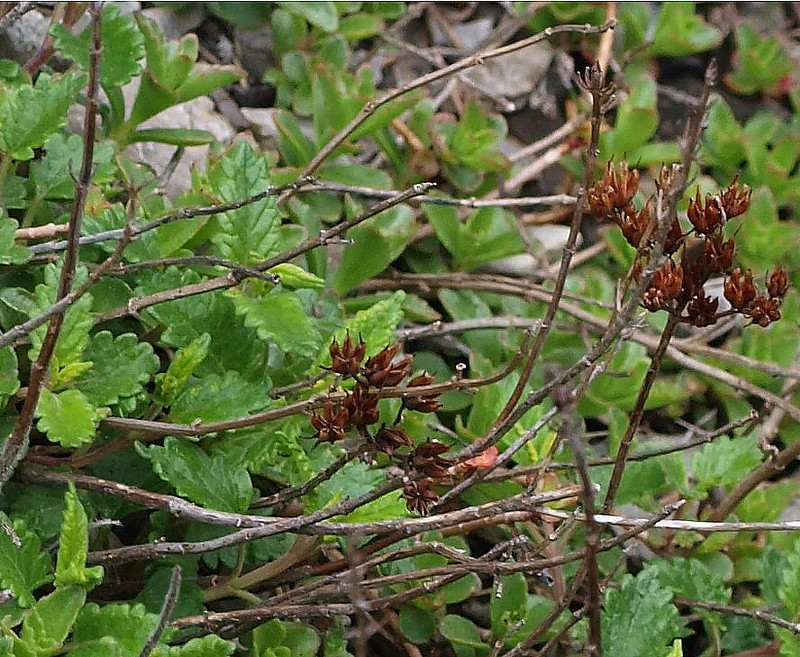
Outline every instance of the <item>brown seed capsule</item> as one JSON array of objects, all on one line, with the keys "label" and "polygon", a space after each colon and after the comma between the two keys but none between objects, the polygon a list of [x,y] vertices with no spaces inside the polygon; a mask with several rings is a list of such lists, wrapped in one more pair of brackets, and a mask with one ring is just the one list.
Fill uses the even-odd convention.
[{"label": "brown seed capsule", "polygon": [[405,431],[401,427],[393,426],[388,427],[384,424],[380,429],[375,436],[375,442],[378,449],[391,456],[397,448],[405,446],[410,447],[412,443],[411,439]]},{"label": "brown seed capsule", "polygon": [[333,442],[343,439],[349,427],[349,414],[347,408],[334,406],[331,402],[327,402],[323,407],[322,415],[313,414],[311,417],[311,423],[317,431],[317,439],[321,442]]},{"label": "brown seed capsule", "polygon": [[411,465],[419,472],[430,478],[435,479],[441,478],[447,473],[447,469],[452,465],[453,462],[440,456],[449,449],[449,445],[433,440],[429,440],[417,446],[412,455],[411,460]]},{"label": "brown seed capsule", "polygon": [[788,288],[788,276],[786,271],[783,267],[779,267],[771,273],[767,282],[767,290],[770,297],[782,299]]},{"label": "brown seed capsule", "polygon": [[396,359],[395,358],[400,348],[399,342],[385,348],[375,356],[368,359],[362,373],[370,385],[378,388],[396,386],[408,375],[414,358],[409,354]]},{"label": "brown seed capsule", "polygon": [[727,279],[724,285],[724,296],[735,310],[742,312],[747,312],[751,310],[755,302],[757,294],[751,271],[748,269],[746,273],[742,274],[740,268],[737,267]]},{"label": "brown seed capsule", "polygon": [[366,348],[365,343],[360,339],[358,345],[353,344],[348,331],[343,346],[340,346],[334,338],[328,350],[332,359],[331,371],[346,377],[352,377],[357,375],[360,371]]},{"label": "brown seed capsule", "polygon": [[752,190],[746,185],[739,186],[738,175],[729,186],[721,195],[721,204],[729,219],[739,216],[748,210],[750,206],[751,196]]},{"label": "brown seed capsule", "polygon": [[410,512],[415,512],[421,515],[428,515],[431,505],[438,501],[438,497],[431,489],[431,482],[426,480],[413,481],[406,484],[403,489],[403,494],[405,498],[407,507]]},{"label": "brown seed capsule", "polygon": [[751,312],[751,317],[755,323],[762,327],[766,327],[771,323],[780,319],[781,315],[779,308],[781,301],[779,298],[773,298],[759,297],[755,302]]}]

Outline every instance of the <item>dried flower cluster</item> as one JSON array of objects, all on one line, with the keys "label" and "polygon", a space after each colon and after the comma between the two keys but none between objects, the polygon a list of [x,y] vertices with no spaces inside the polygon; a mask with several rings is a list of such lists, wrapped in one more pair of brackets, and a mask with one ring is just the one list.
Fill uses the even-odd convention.
[{"label": "dried flower cluster", "polygon": [[[736,179],[720,194],[701,197],[698,191],[689,203],[686,216],[692,227],[684,232],[676,215],[673,219],[664,244],[665,261],[655,272],[641,302],[650,311],[665,310],[681,321],[700,327],[712,325],[721,317],[737,312],[763,327],[781,318],[779,307],[789,284],[784,268],[778,268],[766,278],[766,294],[761,294],[749,270],[743,274],[739,268],[732,271],[735,249],[735,237],[725,238],[723,228],[728,221],[746,212],[750,205],[751,190]],[[613,221],[618,225],[627,241],[639,251],[634,273],[638,276],[653,244],[654,222],[652,218],[651,199],[638,211],[633,203],[639,185],[640,173],[623,162],[616,169],[610,162],[602,179],[596,182],[588,192],[589,208],[598,217]],[[719,299],[706,293],[704,286],[711,277],[724,276],[724,296],[731,305],[731,310],[719,311]],[[662,189],[666,189],[670,183],[668,170],[664,168],[658,182]]]},{"label": "dried flower cluster", "polygon": [[[321,412],[311,415],[311,421],[320,442],[334,442],[344,439],[348,431],[355,430],[363,437],[369,439],[376,450],[385,454],[403,468],[410,478],[403,490],[408,510],[425,514],[438,497],[431,487],[447,475],[452,463],[441,456],[450,448],[445,444],[431,439],[414,447],[412,439],[399,424],[402,418],[402,409],[408,409],[426,413],[436,412],[440,407],[437,395],[409,395],[403,397],[401,412],[390,426],[383,422],[373,436],[368,428],[380,421],[378,402],[380,388],[399,386],[411,373],[413,356],[401,354],[399,342],[387,347],[363,363],[366,353],[366,345],[361,339],[355,344],[348,333],[342,345],[335,340],[330,344],[331,371],[346,379],[353,379],[356,384],[341,403],[327,402]],[[406,388],[410,389],[433,384],[435,378],[424,372],[407,381]]]}]

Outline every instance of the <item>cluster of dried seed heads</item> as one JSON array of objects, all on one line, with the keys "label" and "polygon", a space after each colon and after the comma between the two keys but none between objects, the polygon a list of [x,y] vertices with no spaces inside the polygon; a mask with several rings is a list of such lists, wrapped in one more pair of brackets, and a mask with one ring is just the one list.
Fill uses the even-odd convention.
[{"label": "cluster of dried seed heads", "polygon": [[[344,378],[354,379],[355,385],[340,403],[327,402],[320,413],[312,414],[311,421],[320,442],[334,442],[344,439],[349,431],[355,430],[363,437],[369,439],[376,450],[385,454],[403,468],[410,479],[402,490],[409,510],[425,514],[438,497],[431,487],[447,475],[452,463],[441,455],[450,448],[445,444],[431,439],[414,447],[411,438],[399,424],[402,418],[402,408],[427,413],[436,412],[440,407],[437,395],[408,395],[403,397],[401,412],[390,426],[383,422],[373,436],[368,428],[380,421],[378,402],[380,388],[399,386],[411,373],[414,356],[401,354],[399,342],[389,346],[363,362],[366,355],[366,345],[361,339],[355,344],[348,333],[341,346],[335,339],[330,345],[331,371]],[[407,381],[406,388],[411,389],[434,384],[434,377],[424,372]]]},{"label": "cluster of dried seed heads", "polygon": [[[673,219],[664,243],[665,262],[654,273],[642,299],[643,306],[651,311],[665,310],[681,321],[700,327],[712,325],[721,317],[737,312],[763,327],[781,318],[779,307],[789,284],[784,268],[779,268],[767,277],[767,294],[760,293],[749,270],[744,274],[738,268],[732,271],[735,249],[735,237],[725,238],[723,228],[728,221],[745,213],[750,205],[751,190],[745,185],[740,185],[737,177],[721,194],[701,197],[699,191],[689,202],[687,218],[692,227],[684,232],[676,215]],[[610,162],[603,177],[589,189],[588,198],[591,211],[600,218],[610,220],[617,224],[627,241],[639,251],[634,273],[639,275],[653,245],[652,198],[638,211],[632,202],[638,190],[640,175],[638,169],[630,169],[625,161],[616,168]],[[731,310],[719,311],[719,298],[707,294],[704,287],[711,277],[724,276],[724,296],[731,305]],[[667,189],[670,183],[668,170],[664,168],[658,182],[662,189]]]}]

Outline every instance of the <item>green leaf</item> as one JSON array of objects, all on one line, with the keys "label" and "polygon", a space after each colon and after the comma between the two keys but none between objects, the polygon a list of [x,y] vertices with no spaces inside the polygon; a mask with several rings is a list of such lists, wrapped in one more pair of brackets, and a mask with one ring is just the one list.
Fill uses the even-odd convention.
[{"label": "green leaf", "polygon": [[735,28],[736,56],[733,61],[733,70],[725,76],[725,81],[737,94],[744,95],[753,94],[759,91],[774,91],[784,77],[790,75],[793,69],[793,65],[780,40],[775,36],[761,37],[755,29],[746,23],[741,23]]},{"label": "green leaf", "polygon": [[259,2],[205,2],[204,7],[210,12],[216,16],[241,28],[249,30],[253,30],[264,25],[269,16],[270,8],[267,3]]},{"label": "green leaf", "polygon": [[[100,64],[100,83],[105,90],[125,85],[134,77],[140,74],[142,65],[138,62],[145,56],[144,40],[132,16],[123,16],[119,5],[109,3],[103,6],[100,25],[100,35],[102,46]],[[66,25],[56,23],[51,29],[51,33],[55,39],[56,48],[65,58],[72,59],[84,72],[89,70],[89,54],[91,42],[91,26],[87,26],[79,35],[73,35]]]},{"label": "green leaf", "polygon": [[118,403],[120,399],[137,396],[143,391],[143,387],[159,368],[159,361],[150,343],[140,342],[135,334],[127,333],[114,337],[109,331],[101,331],[91,337],[82,357],[92,362],[92,368],[75,381],[77,388],[83,392],[90,404],[99,407]]},{"label": "green leaf", "polygon": [[604,150],[608,158],[615,159],[631,156],[637,148],[645,144],[655,133],[659,119],[656,105],[657,101],[656,83],[652,76],[647,73],[642,73],[632,85],[629,95],[620,105],[617,111],[615,126],[612,137]]},{"label": "green leaf", "polygon": [[104,414],[94,407],[82,392],[75,389],[66,390],[59,393],[54,393],[47,389],[43,389],[35,413],[39,420],[37,425],[39,430],[47,434],[48,440],[58,443],[67,448],[76,448],[92,442],[96,432],[97,424]]},{"label": "green leaf", "polygon": [[[65,200],[73,199],[75,191],[74,174],[80,170],[83,153],[83,143],[81,137],[75,134],[67,135],[57,133],[50,137],[44,146],[45,154],[41,159],[34,160],[30,165],[30,179],[36,187],[36,199]],[[109,163],[115,154],[115,146],[110,140],[95,144],[93,159],[95,170],[93,177],[94,182],[111,180]]]},{"label": "green leaf", "polygon": [[118,655],[138,655],[142,650],[149,637],[156,629],[159,619],[156,614],[148,613],[143,604],[109,604],[101,607],[95,603],[89,603],[84,606],[76,620],[72,640],[76,647],[69,655],[83,655],[94,646],[108,649],[107,644],[112,641]]},{"label": "green leaf", "polygon": [[526,610],[526,603],[528,591],[524,576],[520,572],[511,575],[499,577],[493,588],[490,603],[490,613],[492,636],[498,638],[505,636],[511,628],[524,618]]},{"label": "green leaf", "polygon": [[290,657],[315,657],[321,644],[319,636],[313,628],[299,623],[293,623],[273,619],[261,625],[253,631],[253,655],[266,655],[279,654],[276,649],[285,648]]},{"label": "green leaf", "polygon": [[[275,207],[275,198],[270,196],[258,202],[249,204],[242,208],[217,215],[220,231],[211,238],[222,258],[244,264],[251,264],[276,254],[279,247],[280,229],[280,218]],[[242,200],[269,187],[271,183],[266,158],[258,153],[247,143],[242,141],[236,143],[208,175],[208,180],[222,202]]]},{"label": "green leaf", "polygon": [[[677,557],[667,561],[654,561],[646,566],[647,571],[655,572],[661,585],[671,590],[674,595],[693,600],[728,604],[731,596],[731,591],[725,588],[723,578],[703,563],[695,559],[686,559]],[[698,609],[702,617],[713,626],[719,629],[723,627],[719,614]]]},{"label": "green leaf", "polygon": [[213,422],[245,416],[265,409],[270,403],[269,386],[255,386],[246,380],[236,370],[227,370],[224,375],[210,374],[200,378],[192,377],[177,396],[171,407],[170,414],[170,421],[191,423],[197,420],[204,422]]},{"label": "green leaf", "polygon": [[651,571],[644,571],[635,578],[625,574],[618,590],[608,589],[601,618],[603,653],[620,657],[666,657],[669,653],[669,647],[675,637],[681,634],[681,621],[677,610],[672,603],[672,594],[670,590],[661,586],[656,573]]},{"label": "green leaf", "polygon": [[719,45],[722,40],[722,35],[719,30],[706,22],[695,10],[695,2],[671,2],[660,5],[660,12],[652,45],[649,51],[653,56],[666,56],[675,57],[693,54],[711,49]]},{"label": "green leaf", "polygon": [[330,33],[335,32],[339,25],[339,15],[334,2],[286,2],[280,1],[275,3],[287,11],[304,18],[311,24],[320,28],[324,31]]},{"label": "green leaf", "polygon": [[154,657],[227,657],[233,654],[237,645],[233,642],[224,640],[216,635],[212,635],[192,639],[182,646],[171,646],[167,648],[160,648],[154,653]]},{"label": "green leaf", "polygon": [[449,641],[458,657],[477,657],[489,654],[489,646],[481,640],[480,633],[477,626],[470,620],[456,614],[448,614],[441,621],[439,628],[440,633]]},{"label": "green leaf", "polygon": [[416,232],[416,226],[413,214],[409,207],[402,205],[392,208],[348,232],[348,236],[355,244],[345,246],[340,263],[333,280],[333,288],[342,296],[365,280],[381,272],[401,254]]},{"label": "green leaf", "polygon": [[213,143],[217,140],[214,135],[208,131],[200,129],[186,128],[154,128],[140,129],[131,133],[129,139],[129,143],[146,142],[151,142],[160,143],[184,147],[197,146]]},{"label": "green leaf", "polygon": [[796,618],[800,612],[800,540],[796,540],[792,550],[785,554],[784,566],[778,575],[779,579],[779,584],[777,590],[777,596],[791,618]]},{"label": "green leaf", "polygon": [[415,644],[424,644],[430,641],[436,633],[436,620],[432,612],[412,604],[406,604],[401,606],[398,613],[398,617],[400,628],[404,636],[410,641]]},{"label": "green leaf", "polygon": [[[42,548],[41,539],[33,532],[27,529],[23,523],[17,521],[13,526],[21,543],[21,547],[15,546],[6,531],[0,528],[0,586],[13,590],[17,603],[22,607],[29,607],[34,604],[35,600],[33,593],[37,588],[51,580],[51,561],[49,556]],[[11,524],[7,516],[1,514],[5,523]]]},{"label": "green leaf", "polygon": [[85,82],[85,75],[70,72],[58,77],[53,77],[46,73],[39,74],[34,86],[25,85],[13,90],[5,88],[0,82],[0,126],[0,152],[11,159],[20,160],[31,160],[34,156],[34,149],[43,146],[51,136],[66,123],[67,111],[70,105]]},{"label": "green leaf", "polygon": [[66,504],[60,534],[55,579],[57,587],[68,587],[76,585],[88,588],[92,588],[101,582],[103,578],[103,569],[100,565],[90,568],[85,567],[88,550],[88,519],[79,499],[74,485],[71,481],[65,494]]},{"label": "green leaf", "polygon": [[378,15],[367,13],[358,13],[342,18],[339,27],[339,31],[349,42],[353,42],[373,37],[383,32],[385,28],[385,23]]},{"label": "green leaf", "polygon": [[235,513],[242,513],[246,511],[253,495],[253,491],[249,475],[244,466],[236,467],[229,465],[220,455],[208,456],[200,446],[172,437],[166,437],[163,446],[153,445],[146,449],[141,447],[140,453],[150,459],[153,469],[160,478],[173,486],[178,494],[205,507]]},{"label": "green leaf", "polygon": [[0,265],[23,264],[30,260],[32,254],[28,248],[24,246],[17,245],[15,241],[15,232],[18,227],[18,223],[13,219],[6,217],[0,217]]},{"label": "green leaf", "polygon": [[282,263],[269,269],[268,272],[279,277],[282,286],[294,289],[301,288],[316,289],[320,289],[324,287],[325,281],[311,273],[292,263]]},{"label": "green leaf", "polygon": [[3,408],[8,400],[19,390],[20,385],[18,373],[18,366],[16,354],[11,346],[0,349],[0,408]]},{"label": "green leaf", "polygon": [[697,490],[702,493],[706,492],[717,486],[730,486],[738,482],[748,473],[759,465],[763,459],[763,455],[758,446],[758,439],[756,435],[731,439],[724,435],[705,445],[692,458],[692,469],[697,480]]},{"label": "green leaf", "polygon": [[211,337],[207,332],[203,334],[178,351],[169,366],[166,373],[157,374],[155,379],[156,387],[155,399],[164,406],[171,406],[178,395],[184,388],[190,377],[201,362],[206,358],[211,341]]},{"label": "green leaf", "polygon": [[309,315],[300,298],[295,293],[281,291],[276,289],[257,297],[248,296],[239,289],[234,289],[229,292],[238,314],[244,317],[245,326],[255,329],[259,338],[287,353],[303,357],[311,357],[319,351],[322,339],[316,324]]},{"label": "green leaf", "polygon": [[61,647],[71,630],[80,610],[85,602],[86,592],[82,586],[67,586],[57,588],[54,592],[39,600],[26,614],[21,630],[20,639],[30,647],[35,655],[44,657],[56,653]]}]

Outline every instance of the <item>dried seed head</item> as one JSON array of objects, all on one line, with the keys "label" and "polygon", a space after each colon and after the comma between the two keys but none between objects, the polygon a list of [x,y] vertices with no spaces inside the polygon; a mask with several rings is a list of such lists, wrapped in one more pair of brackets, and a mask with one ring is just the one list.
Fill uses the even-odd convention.
[{"label": "dried seed head", "polygon": [[629,169],[627,162],[621,162],[617,171],[609,161],[604,176],[589,189],[587,194],[590,208],[597,217],[609,217],[613,210],[621,211],[626,209],[630,204],[638,189],[640,175],[637,169]]},{"label": "dried seed head", "polygon": [[409,448],[412,444],[411,439],[405,431],[401,427],[395,426],[388,427],[384,424],[375,436],[376,447],[390,456],[394,453],[395,449],[404,446]]},{"label": "dried seed head", "polygon": [[766,327],[771,323],[780,319],[781,315],[779,308],[781,302],[781,298],[773,298],[759,297],[755,302],[751,312],[751,317],[755,323],[762,327]]},{"label": "dried seed head", "polygon": [[757,291],[753,279],[751,271],[748,269],[746,273],[742,274],[740,268],[736,268],[724,283],[724,296],[735,310],[742,312],[748,312],[752,309],[756,299]]},{"label": "dried seed head", "polygon": [[426,480],[419,481],[411,481],[406,484],[403,489],[403,494],[405,498],[407,507],[410,512],[415,512],[421,515],[428,515],[431,505],[438,501],[438,497],[431,489],[431,482]]},{"label": "dried seed head", "polygon": [[440,456],[449,449],[449,445],[433,440],[428,440],[416,447],[411,458],[411,464],[414,469],[432,479],[438,479],[446,475],[448,469],[453,462]]},{"label": "dried seed head", "polygon": [[394,359],[400,350],[400,342],[385,348],[375,356],[368,359],[363,369],[363,374],[370,385],[379,388],[386,386],[396,386],[408,375],[414,358],[410,354]]},{"label": "dried seed head", "polygon": [[358,344],[354,345],[348,332],[342,346],[334,339],[329,347],[329,352],[332,359],[331,371],[346,377],[354,377],[360,372],[361,364],[365,355],[365,343],[360,338]]},{"label": "dried seed head", "polygon": [[767,283],[767,290],[770,298],[775,298],[782,299],[788,288],[788,276],[786,270],[782,267],[778,267],[769,277]]},{"label": "dried seed head", "polygon": [[379,398],[377,394],[370,394],[361,385],[357,385],[349,395],[348,395],[345,406],[348,412],[350,425],[357,429],[363,434],[367,426],[378,422],[379,418],[378,402]]},{"label": "dried seed head", "polygon": [[722,205],[726,213],[728,218],[734,218],[744,213],[749,209],[752,190],[746,185],[739,186],[738,175],[729,186],[720,196]]},{"label": "dried seed head", "polygon": [[693,325],[697,327],[703,327],[713,325],[717,320],[717,311],[719,303],[718,298],[707,296],[703,293],[701,287],[701,294],[692,298],[687,305],[686,312]]},{"label": "dried seed head", "polygon": [[649,287],[643,297],[643,304],[649,311],[655,311],[667,308],[670,301],[679,297],[683,290],[683,269],[680,265],[676,265],[671,259],[667,259],[661,267],[654,273]]},{"label": "dried seed head", "polygon": [[[442,407],[438,400],[439,395],[430,395],[428,396],[407,396],[403,398],[403,404],[405,408],[425,413],[434,413]],[[423,373],[411,379],[407,385],[410,388],[432,385],[435,381],[434,377],[426,372]]]},{"label": "dried seed head", "polygon": [[343,439],[350,426],[348,409],[346,407],[334,406],[332,402],[327,402],[323,407],[322,415],[312,414],[311,419],[312,426],[317,430],[317,439],[321,442],[334,442]]},{"label": "dried seed head", "polygon": [[687,211],[687,216],[698,235],[709,235],[718,231],[724,224],[727,220],[728,216],[723,206],[721,197],[707,194],[705,198],[705,202],[701,201],[699,190],[698,190],[694,199],[690,199],[689,205]]}]

